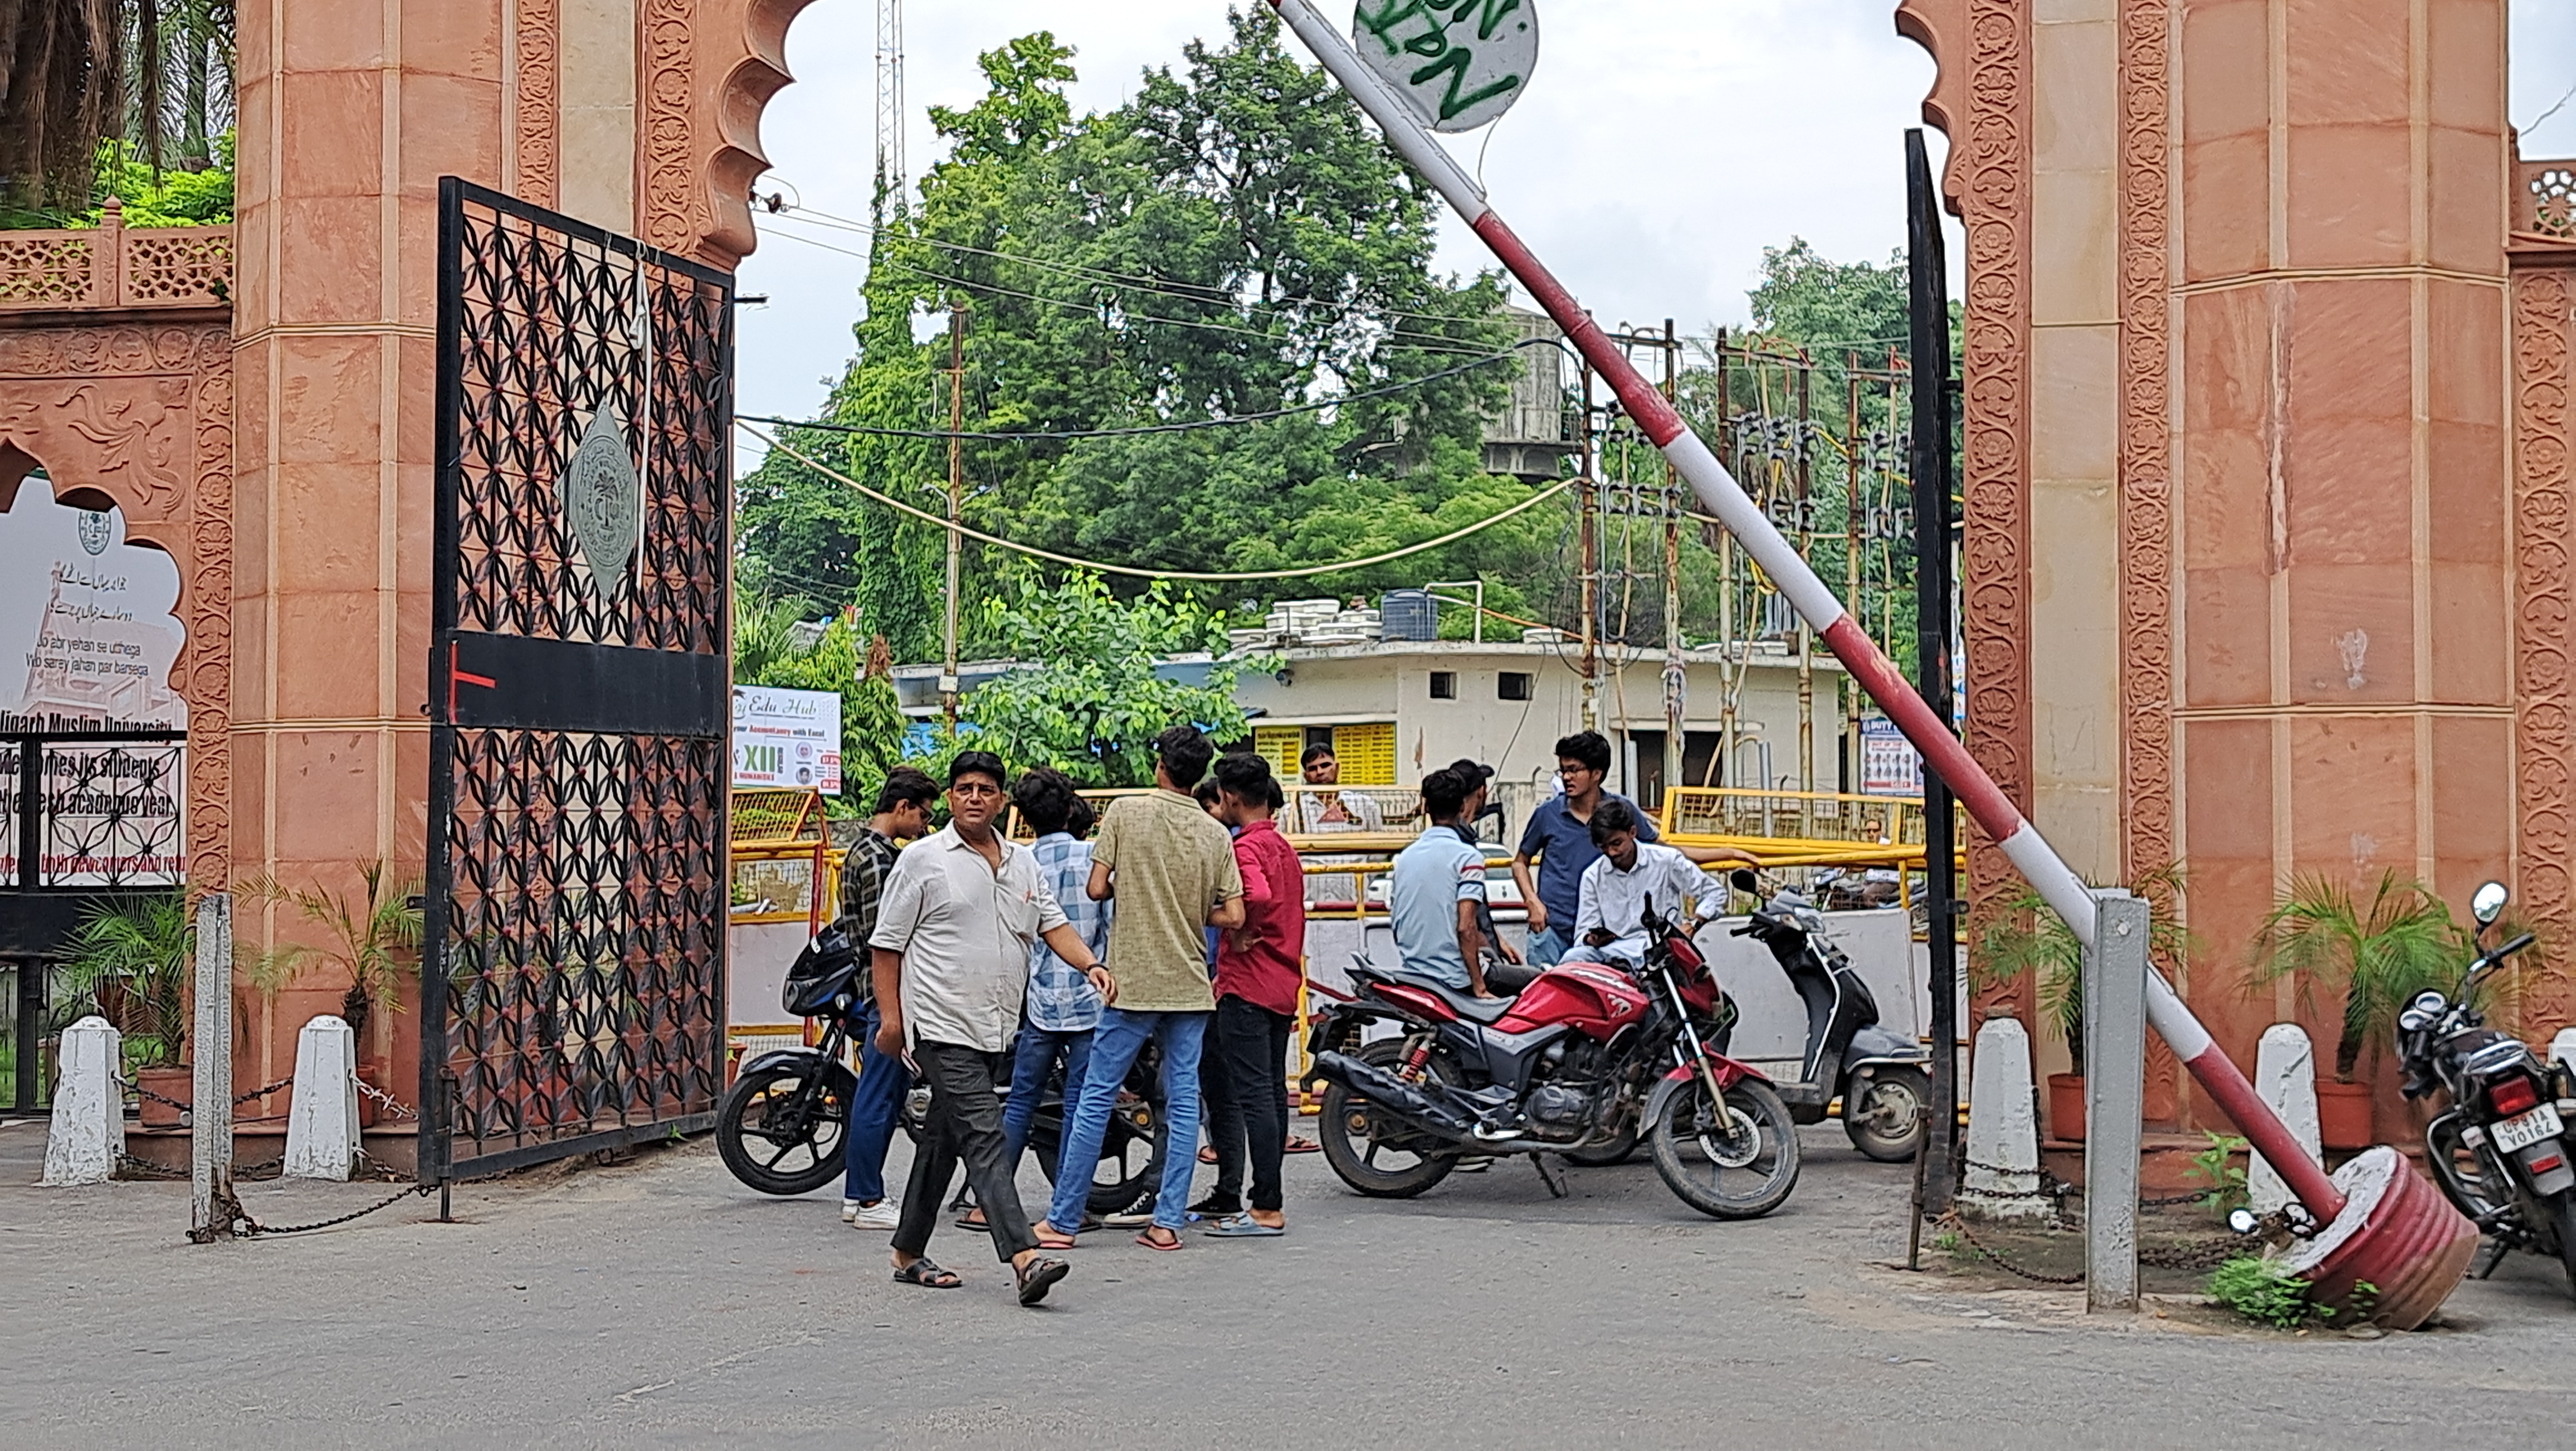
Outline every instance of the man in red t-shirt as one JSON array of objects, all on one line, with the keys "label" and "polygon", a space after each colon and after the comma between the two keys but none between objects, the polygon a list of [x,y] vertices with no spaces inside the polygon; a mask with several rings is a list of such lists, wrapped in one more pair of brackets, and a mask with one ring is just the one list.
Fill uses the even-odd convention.
[{"label": "man in red t-shirt", "polygon": [[1284,1234],[1282,1170],[1290,1119],[1286,1091],[1286,1052],[1303,984],[1304,886],[1301,860],[1273,823],[1285,798],[1264,757],[1229,753],[1215,764],[1219,818],[1235,831],[1234,852],[1244,883],[1245,922],[1221,936],[1215,982],[1216,1004],[1210,1055],[1223,1061],[1231,1084],[1242,1135],[1216,1141],[1220,1184],[1243,1177],[1237,1166],[1248,1157],[1249,1210],[1215,1219],[1204,1232],[1215,1237],[1268,1237]]}]

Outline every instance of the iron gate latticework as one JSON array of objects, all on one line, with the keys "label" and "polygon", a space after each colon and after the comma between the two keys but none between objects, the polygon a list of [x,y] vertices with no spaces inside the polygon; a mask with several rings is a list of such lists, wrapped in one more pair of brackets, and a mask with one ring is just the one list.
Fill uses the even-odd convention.
[{"label": "iron gate latticework", "polygon": [[723,1084],[729,687],[731,276],[449,176],[441,180],[434,611],[419,1175],[426,1183],[707,1127]]}]

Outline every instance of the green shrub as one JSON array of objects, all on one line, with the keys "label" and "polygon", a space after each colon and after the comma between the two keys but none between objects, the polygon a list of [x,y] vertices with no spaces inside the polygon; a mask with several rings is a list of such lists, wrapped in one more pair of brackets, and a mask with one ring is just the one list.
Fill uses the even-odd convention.
[{"label": "green shrub", "polygon": [[2217,1266],[2207,1286],[2213,1298],[2251,1321],[2280,1329],[2295,1329],[2312,1323],[2323,1324],[2340,1319],[2356,1324],[2367,1321],[2376,1297],[2376,1287],[2367,1281],[2358,1282],[2350,1304],[2342,1309],[2313,1300],[2309,1284],[2272,1259],[2249,1255],[2230,1259]]}]

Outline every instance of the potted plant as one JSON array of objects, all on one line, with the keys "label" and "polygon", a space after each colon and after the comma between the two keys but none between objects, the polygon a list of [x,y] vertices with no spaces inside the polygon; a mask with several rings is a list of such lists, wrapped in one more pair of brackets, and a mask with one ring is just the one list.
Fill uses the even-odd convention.
[{"label": "potted plant", "polygon": [[2295,979],[2302,1004],[2313,1013],[2320,984],[2340,993],[2343,998],[2333,1080],[2317,1083],[2321,1142],[2329,1149],[2360,1149],[2373,1143],[2370,1085],[2356,1078],[2363,1049],[2385,1040],[2398,1012],[2418,993],[2432,987],[2450,992],[2475,949],[2444,903],[2412,880],[2384,871],[2365,902],[2339,882],[2321,875],[2295,877],[2289,891],[2266,917],[2254,942],[2250,988],[2266,988],[2286,977]]},{"label": "potted plant", "polygon": [[[2057,1030],[2069,1050],[2070,1072],[2047,1076],[2048,1129],[2061,1140],[2080,1141],[2085,1137],[2083,974],[2084,943],[2031,887],[2023,886],[2007,901],[2005,909],[1984,931],[1971,973],[1971,985],[1982,992],[2032,972],[2037,975],[2042,1014]],[[2189,958],[2197,942],[2176,918],[2186,879],[2179,863],[2141,876],[2129,888],[2150,903],[2149,951],[2159,963]],[[2151,1102],[2145,1118],[2172,1117],[2170,1102],[2159,1115]]]},{"label": "potted plant", "polygon": [[193,923],[182,894],[172,891],[108,901],[86,909],[67,944],[66,980],[74,993],[88,998],[122,1035],[125,1060],[137,1086],[141,1121],[146,1127],[177,1128],[193,1090],[185,1060],[189,1028],[188,990],[195,954]]},{"label": "potted plant", "polygon": [[[380,860],[362,865],[363,896],[339,893],[317,885],[289,890],[271,878],[254,879],[239,890],[244,898],[290,907],[301,920],[322,929],[322,945],[290,942],[249,958],[247,973],[255,987],[272,996],[318,968],[329,968],[346,983],[339,1012],[360,1044],[359,1076],[382,1091],[390,1068],[385,1056],[366,1051],[367,1030],[376,1010],[400,1013],[400,988],[409,970],[403,954],[416,951],[422,939],[422,913],[412,902],[421,889],[414,879],[389,884],[390,868]],[[376,1113],[374,1099],[361,1098],[361,1121],[371,1123]]]}]

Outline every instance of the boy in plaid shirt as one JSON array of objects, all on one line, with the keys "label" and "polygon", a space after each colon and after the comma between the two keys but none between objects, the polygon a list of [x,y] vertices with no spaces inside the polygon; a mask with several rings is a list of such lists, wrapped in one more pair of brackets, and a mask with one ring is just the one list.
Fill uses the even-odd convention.
[{"label": "boy in plaid shirt", "polygon": [[[881,1016],[874,999],[872,973],[859,974],[861,1004],[854,1012],[852,1031],[861,1048],[861,1067],[845,1133],[845,1188],[842,1211],[844,1221],[864,1229],[892,1230],[897,1224],[898,1208],[884,1195],[883,1164],[911,1077],[902,1059],[881,1054],[873,1044]],[[876,810],[845,857],[841,880],[841,910],[853,940],[864,944],[877,926],[884,885],[903,843],[928,834],[930,810],[941,794],[938,784],[918,768],[899,766],[890,771],[876,801]]]}]

